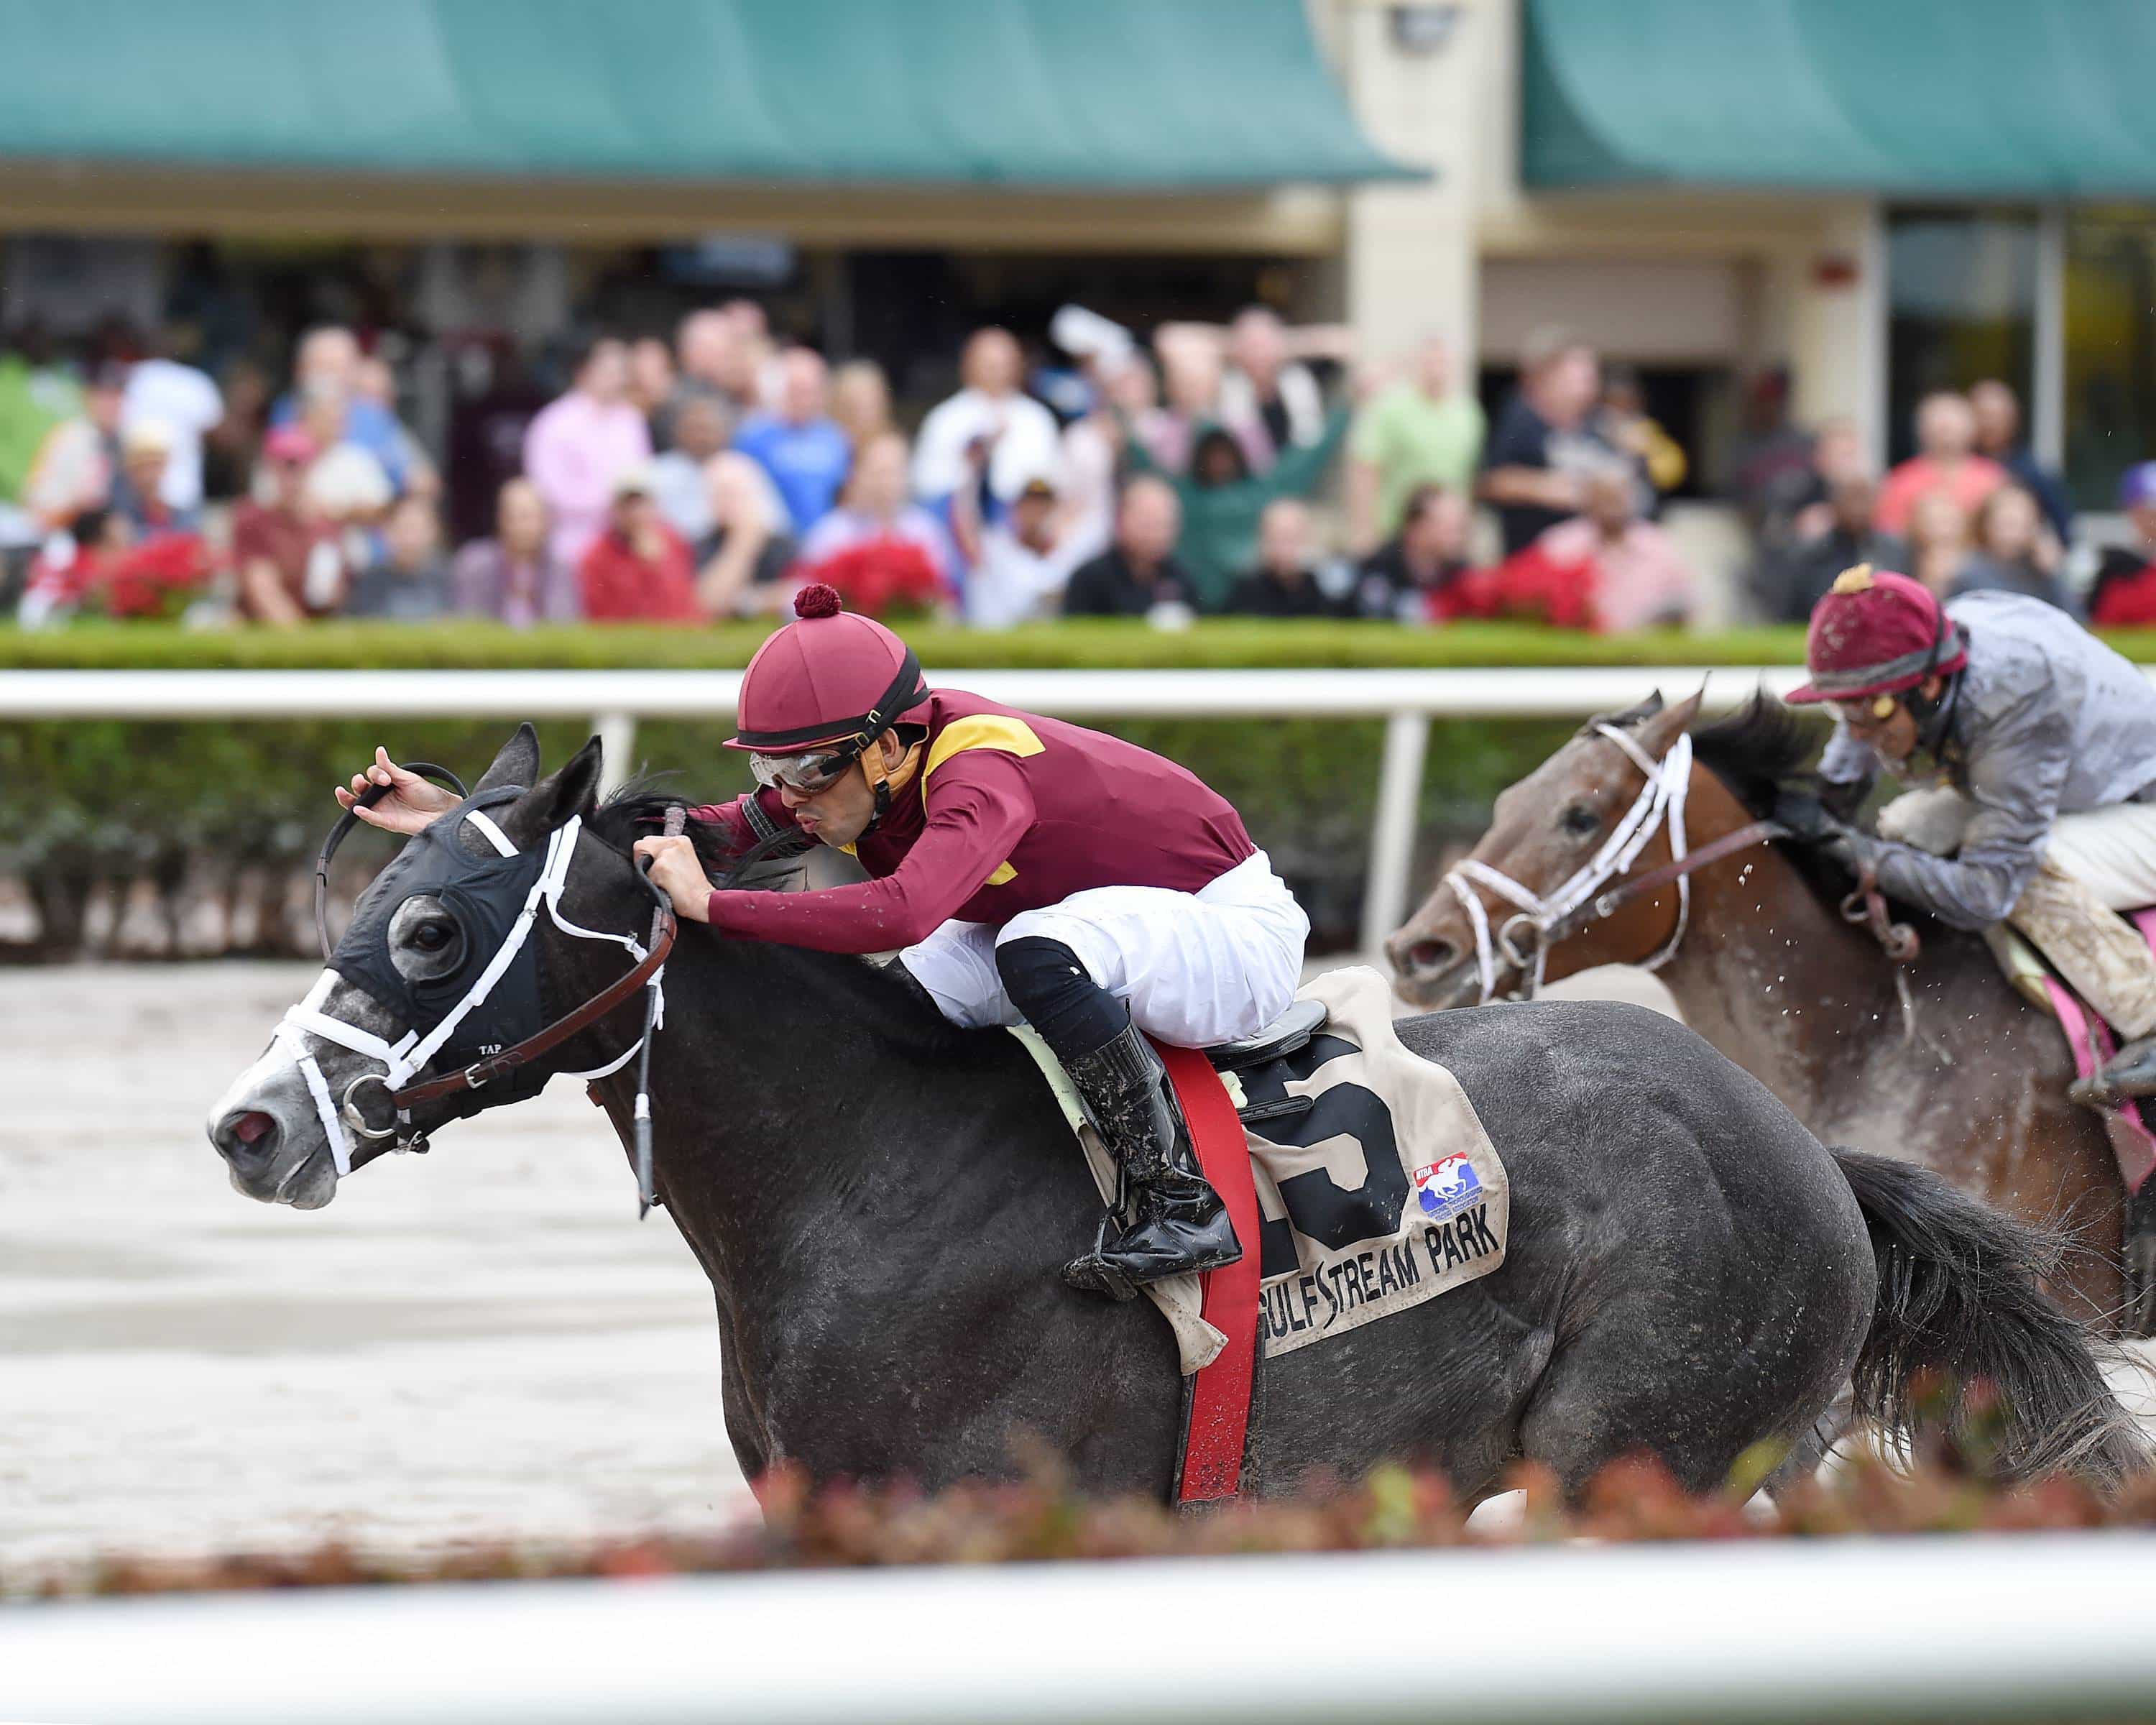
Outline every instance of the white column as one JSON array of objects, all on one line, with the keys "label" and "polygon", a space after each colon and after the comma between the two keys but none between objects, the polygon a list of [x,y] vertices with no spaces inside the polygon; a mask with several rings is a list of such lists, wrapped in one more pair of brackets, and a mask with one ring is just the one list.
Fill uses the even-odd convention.
[{"label": "white column", "polygon": [[600,739],[603,751],[601,794],[614,791],[633,774],[637,719],[632,712],[609,710],[595,715],[592,721],[593,732]]},{"label": "white column", "polygon": [[1405,921],[1430,724],[1427,715],[1416,711],[1396,711],[1388,718],[1370,845],[1370,853],[1358,945],[1364,955],[1380,953],[1385,939]]},{"label": "white column", "polygon": [[1825,418],[1846,415],[1856,420],[1875,465],[1882,465],[1886,450],[1887,343],[1888,305],[1883,212],[1876,199],[1852,200],[1830,207],[1802,264],[1795,288],[1790,341],[1794,413],[1800,424],[1815,425]]},{"label": "white column", "polygon": [[1374,143],[1399,160],[1435,170],[1431,180],[1359,187],[1347,196],[1344,261],[1347,313],[1367,360],[1379,362],[1405,355],[1426,332],[1441,334],[1451,347],[1462,386],[1472,388],[1478,341],[1478,252],[1476,224],[1492,40],[1509,19],[1509,6],[1493,0],[1458,0],[1417,8],[1443,18],[1436,45],[1415,52],[1396,44],[1388,7],[1339,0],[1331,21],[1342,74],[1358,120]]},{"label": "white column", "polygon": [[2031,448],[2040,465],[2055,470],[2064,469],[2066,215],[2063,207],[2056,203],[2044,207],[2038,220],[2033,362],[2028,421]]}]

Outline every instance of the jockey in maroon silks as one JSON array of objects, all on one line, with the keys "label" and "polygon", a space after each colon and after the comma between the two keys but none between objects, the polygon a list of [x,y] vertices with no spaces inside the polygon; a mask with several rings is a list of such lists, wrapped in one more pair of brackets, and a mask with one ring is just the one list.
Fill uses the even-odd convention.
[{"label": "jockey in maroon silks", "polygon": [[1198,1163],[1163,1070],[1142,1031],[1177,1045],[1204,1046],[1255,1034],[1292,1003],[1308,922],[1229,803],[1182,768],[1119,739],[925,683],[911,649],[878,622],[843,611],[834,590],[816,585],[797,598],[797,619],[763,643],[743,675],[734,747],[749,752],[758,791],[691,814],[725,828],[737,852],[788,831],[854,855],[869,880],[794,894],[712,889],[686,838],[639,840],[684,919],[708,922],[715,933],[862,955],[888,952],[944,1017],[965,1027],[1029,1023],[1058,1056],[1123,1173],[1137,1219],[1106,1219],[1093,1250],[1065,1269],[1073,1285],[1125,1298],[1141,1283],[1235,1262],[1244,1249]]}]

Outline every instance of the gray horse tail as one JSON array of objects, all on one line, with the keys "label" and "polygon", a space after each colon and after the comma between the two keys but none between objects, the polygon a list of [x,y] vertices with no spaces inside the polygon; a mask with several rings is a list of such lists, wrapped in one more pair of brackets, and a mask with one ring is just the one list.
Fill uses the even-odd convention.
[{"label": "gray horse tail", "polygon": [[[2104,1380],[2088,1329],[2055,1304],[2039,1286],[2057,1267],[2062,1248],[2056,1238],[2010,1219],[1915,1165],[1840,1148],[1830,1152],[1860,1205],[1876,1259],[1878,1289],[1872,1322],[1851,1375],[1856,1411],[1883,1432],[1907,1438],[1921,1411],[1930,1412],[1931,1390],[1918,1379],[1936,1373],[1948,1430],[1994,1474],[2010,1481],[2066,1470],[2106,1492],[2151,1466],[2149,1446]],[[1968,1389],[1987,1382],[1998,1398],[1995,1410],[1972,1408]]]}]

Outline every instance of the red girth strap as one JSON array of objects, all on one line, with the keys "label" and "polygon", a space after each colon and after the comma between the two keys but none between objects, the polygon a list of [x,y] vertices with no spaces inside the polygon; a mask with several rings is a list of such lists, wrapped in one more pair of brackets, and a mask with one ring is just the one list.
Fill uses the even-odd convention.
[{"label": "red girth strap", "polygon": [[1225,1204],[1244,1255],[1235,1264],[1204,1274],[1201,1314],[1228,1338],[1220,1353],[1194,1378],[1176,1502],[1184,1505],[1232,1498],[1238,1493],[1255,1374],[1260,1258],[1260,1219],[1247,1143],[1241,1122],[1222,1080],[1202,1052],[1153,1043],[1175,1088],[1203,1173]]}]

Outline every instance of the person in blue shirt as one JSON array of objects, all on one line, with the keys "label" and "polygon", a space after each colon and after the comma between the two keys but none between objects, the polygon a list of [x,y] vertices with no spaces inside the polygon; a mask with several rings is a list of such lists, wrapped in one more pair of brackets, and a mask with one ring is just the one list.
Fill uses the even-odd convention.
[{"label": "person in blue shirt", "polygon": [[2034,498],[2061,547],[2071,545],[2073,536],[2073,510],[2062,479],[2057,471],[2043,467],[2020,435],[2020,406],[2014,390],[2005,382],[1994,378],[1979,382],[1969,390],[1969,400],[1976,421],[1975,450],[1999,464]]},{"label": "person in blue shirt", "polygon": [[802,536],[832,509],[852,465],[853,453],[849,439],[828,412],[829,377],[825,360],[813,350],[795,346],[781,355],[778,411],[751,415],[737,430],[733,446],[760,464],[770,475],[790,515],[794,535]]},{"label": "person in blue shirt", "polygon": [[333,399],[341,404],[341,424],[333,441],[355,444],[376,457],[398,494],[407,489],[413,445],[391,408],[360,389],[363,354],[352,330],[327,325],[308,331],[299,344],[295,363],[294,388],[273,404],[269,423],[274,427],[302,422],[311,398]]}]

